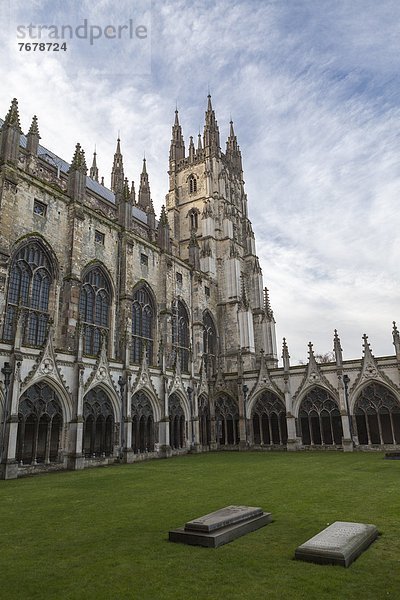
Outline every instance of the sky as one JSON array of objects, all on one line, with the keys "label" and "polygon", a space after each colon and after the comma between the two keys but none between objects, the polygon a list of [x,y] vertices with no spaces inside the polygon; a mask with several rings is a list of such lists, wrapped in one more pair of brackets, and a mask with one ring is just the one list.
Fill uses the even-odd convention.
[{"label": "sky", "polygon": [[[312,340],[316,353],[332,351],[334,329],[338,330],[345,359],[358,358],[362,350],[362,334],[367,333],[374,355],[393,355],[392,321],[400,320],[399,284],[400,116],[400,3],[396,0],[283,0],[272,1],[198,0],[121,0],[116,7],[110,0],[30,0],[0,0],[0,115],[4,117],[14,96],[19,100],[22,130],[27,132],[33,113],[38,116],[42,144],[69,161],[79,140],[90,162],[95,145],[99,170],[108,186],[116,140],[119,132],[126,176],[137,184],[145,152],[155,210],[158,214],[168,191],[168,155],[174,111],[177,104],[186,143],[203,128],[207,97],[210,90],[224,148],[232,115],[243,158],[245,186],[259,256],[276,321],[279,357],[285,336],[293,364],[307,360],[307,343]],[[50,38],[50,29],[41,31],[42,40],[67,44],[67,51],[28,51],[17,44],[39,42],[37,25],[54,26],[52,36],[60,35],[61,25],[74,29],[73,39]],[[110,39],[120,24],[120,38]]]}]

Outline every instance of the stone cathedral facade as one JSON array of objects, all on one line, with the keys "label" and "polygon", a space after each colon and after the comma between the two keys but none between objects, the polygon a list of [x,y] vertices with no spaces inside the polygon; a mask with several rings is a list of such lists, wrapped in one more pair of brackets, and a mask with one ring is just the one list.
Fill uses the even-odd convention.
[{"label": "stone cathedral facade", "polygon": [[330,363],[318,364],[310,343],[308,365],[291,366],[288,347],[284,339],[281,367],[278,362],[274,317],[258,260],[243,179],[241,154],[232,122],[224,153],[213,108],[209,96],[203,135],[186,148],[176,110],[169,156],[169,190],[160,216],[156,220],[145,159],[137,192],[125,175],[119,139],[115,153],[109,189],[99,177],[95,154],[88,173],[84,152],[78,143],[70,165],[40,144],[39,126],[35,116],[26,135],[22,132],[16,99],[1,124],[0,143],[0,402],[1,478],[12,478],[35,471],[66,468],[77,469],[119,461],[130,462],[150,457],[168,457],[174,454],[226,449],[293,450],[317,448],[349,450],[400,447],[400,334],[393,324],[394,356],[375,358],[365,335],[361,360],[343,361],[339,335],[334,331],[334,357]]}]

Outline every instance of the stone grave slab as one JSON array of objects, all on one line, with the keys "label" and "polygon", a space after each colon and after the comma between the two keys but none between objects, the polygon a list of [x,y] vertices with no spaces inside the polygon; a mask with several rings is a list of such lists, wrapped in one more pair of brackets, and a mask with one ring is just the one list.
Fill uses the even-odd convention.
[{"label": "stone grave slab", "polygon": [[272,521],[272,517],[270,513],[266,513],[259,507],[236,506],[232,505],[188,522],[182,527],[169,532],[169,541],[215,548],[231,541],[239,537],[266,525]]},{"label": "stone grave slab", "polygon": [[297,548],[295,552],[295,558],[301,560],[323,564],[336,564],[347,567],[378,537],[378,531],[375,525],[368,524],[338,521],[333,523],[328,527]]},{"label": "stone grave slab", "polygon": [[400,460],[400,452],[394,451],[389,451],[385,453],[385,459],[396,460]]}]

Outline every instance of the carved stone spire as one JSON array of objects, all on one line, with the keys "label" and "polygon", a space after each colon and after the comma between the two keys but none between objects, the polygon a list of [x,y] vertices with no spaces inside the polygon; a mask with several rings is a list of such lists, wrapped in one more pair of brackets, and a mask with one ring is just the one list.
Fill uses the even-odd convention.
[{"label": "carved stone spire", "polygon": [[242,174],[242,161],[240,149],[237,142],[237,138],[234,132],[233,123],[231,119],[230,124],[230,134],[227,140],[226,147],[226,157],[231,164],[234,169],[238,174]]},{"label": "carved stone spire", "polygon": [[157,243],[160,248],[165,252],[169,252],[170,248],[170,230],[168,221],[165,209],[165,206],[162,206],[158,227],[157,232]]},{"label": "carved stone spire", "polygon": [[111,180],[111,190],[115,193],[121,192],[124,184],[124,180],[123,157],[121,152],[120,143],[120,139],[118,136],[116,151],[114,155],[114,160],[112,169]]},{"label": "carved stone spire", "polygon": [[343,363],[342,351],[340,339],[338,336],[336,328],[334,331],[334,352],[336,360],[337,367],[341,367]]},{"label": "carved stone spire", "polygon": [[273,319],[273,312],[271,306],[269,295],[269,291],[267,287],[265,287],[264,290],[264,308],[266,315],[269,319]]},{"label": "carved stone spire", "polygon": [[12,102],[1,129],[0,165],[1,164],[6,162],[14,164],[18,163],[21,129],[18,108],[18,102],[15,97]]},{"label": "carved stone spire", "polygon": [[130,194],[131,200],[133,207],[136,203],[136,198],[135,185],[133,180],[132,179],[131,185],[131,189]]},{"label": "carved stone spire", "polygon": [[90,169],[90,173],[89,174],[90,178],[98,182],[98,169],[96,159],[97,156],[96,149],[93,154],[93,158],[92,165]]},{"label": "carved stone spire", "polygon": [[26,146],[28,153],[32,155],[37,156],[40,137],[38,126],[38,121],[36,115],[34,115],[32,121],[29,131],[27,135],[27,146]]},{"label": "carved stone spire", "polygon": [[400,361],[400,335],[395,321],[393,321],[393,333],[392,331],[393,338],[393,342],[395,349],[397,359]]},{"label": "carved stone spire", "polygon": [[193,136],[190,136],[189,151],[189,162],[193,163],[195,156],[195,149],[193,140]]},{"label": "carved stone spire", "polygon": [[286,342],[286,338],[283,338],[283,346],[282,353],[283,365],[285,372],[289,372],[290,368],[290,357],[287,344]]},{"label": "carved stone spire", "polygon": [[201,153],[202,149],[202,141],[200,131],[198,135],[198,139],[197,152],[200,153]]},{"label": "carved stone spire", "polygon": [[175,120],[174,124],[172,128],[172,136],[171,140],[169,160],[170,160],[170,168],[171,168],[182,159],[185,157],[185,146],[181,127],[179,121],[178,111],[176,108],[175,113]]},{"label": "carved stone spire", "polygon": [[87,169],[84,151],[81,147],[79,143],[77,143],[75,149],[74,155],[68,173],[68,195],[73,199],[82,202],[85,196],[86,186],[86,179]]},{"label": "carved stone spire", "polygon": [[140,184],[138,196],[138,207],[144,210],[151,208],[151,198],[149,180],[147,172],[146,163],[146,157],[143,160],[143,165],[142,172],[140,178]]},{"label": "carved stone spire", "polygon": [[209,93],[208,97],[208,101],[207,110],[205,114],[204,139],[204,148],[207,155],[218,155],[220,150],[219,128],[215,117],[215,113],[212,107],[211,99],[211,95]]}]

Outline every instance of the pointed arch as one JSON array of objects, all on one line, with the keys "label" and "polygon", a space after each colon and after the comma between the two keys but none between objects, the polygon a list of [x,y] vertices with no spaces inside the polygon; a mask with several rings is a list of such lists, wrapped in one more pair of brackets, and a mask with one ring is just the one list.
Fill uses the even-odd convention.
[{"label": "pointed arch", "polygon": [[115,425],[116,415],[111,398],[100,384],[87,392],[83,399],[83,417],[84,421],[82,447],[83,454],[87,457],[109,456],[113,454],[113,448],[115,441]]},{"label": "pointed arch", "polygon": [[210,311],[207,309],[203,311],[203,352],[205,356],[207,371],[207,373],[212,374],[215,372],[216,366],[216,358],[218,354],[218,335],[214,317]]},{"label": "pointed arch", "polygon": [[325,387],[319,386],[313,386],[307,390],[298,406],[298,422],[304,445],[318,446],[335,445],[340,445],[342,442],[343,432],[339,406],[338,402]]},{"label": "pointed arch", "polygon": [[9,266],[4,324],[2,334],[4,341],[11,342],[15,336],[18,313],[22,310],[24,322],[23,327],[23,343],[32,346],[41,346],[45,343],[51,311],[54,307],[53,300],[55,283],[58,272],[58,264],[54,252],[45,240],[35,234],[16,244]]},{"label": "pointed arch", "polygon": [[173,392],[168,399],[169,430],[171,448],[176,449],[180,449],[186,447],[186,439],[187,435],[185,414],[180,397],[180,394]]},{"label": "pointed arch", "polygon": [[16,454],[17,461],[26,464],[30,464],[58,462],[61,460],[62,438],[63,425],[65,421],[63,403],[54,388],[47,381],[43,380],[30,385],[19,398],[18,411],[17,449]]},{"label": "pointed arch", "polygon": [[208,398],[206,394],[201,394],[198,400],[198,408],[199,428],[199,432],[200,444],[204,447],[208,447],[211,443],[211,428],[210,409],[209,402]]},{"label": "pointed arch", "polygon": [[400,404],[399,400],[389,386],[380,381],[370,380],[358,390],[358,395],[354,398],[353,415],[353,420],[360,445],[371,445],[400,444]]},{"label": "pointed arch", "polygon": [[146,346],[148,364],[152,366],[155,362],[154,342],[156,338],[157,306],[155,296],[153,291],[147,282],[141,281],[135,287],[133,292],[132,309],[132,334],[131,361],[134,363],[140,363],[143,353],[144,346]]},{"label": "pointed arch", "polygon": [[189,372],[190,333],[190,328],[189,311],[184,302],[180,298],[176,298],[172,304],[172,342],[175,353],[179,358],[181,370],[184,372]]},{"label": "pointed arch", "polygon": [[270,390],[263,390],[254,400],[251,407],[251,422],[253,430],[253,440],[254,444],[265,445],[286,445],[288,437],[286,419],[286,410],[284,402],[274,393]]},{"label": "pointed arch", "polygon": [[99,262],[95,262],[86,266],[82,273],[82,282],[79,303],[79,310],[80,320],[83,326],[84,344],[84,353],[87,355],[96,356],[100,352],[102,336],[110,337],[111,319],[111,310],[113,295],[113,287],[112,280],[105,266]]},{"label": "pointed arch", "polygon": [[156,420],[153,408],[152,399],[142,390],[133,394],[131,401],[132,429],[132,447],[135,452],[141,453],[154,451],[154,446],[158,439],[158,429],[156,425]]},{"label": "pointed arch", "polygon": [[239,408],[236,400],[227,394],[220,394],[215,400],[215,408],[216,430],[217,443],[221,446],[232,445],[236,445],[240,442],[239,423]]}]

